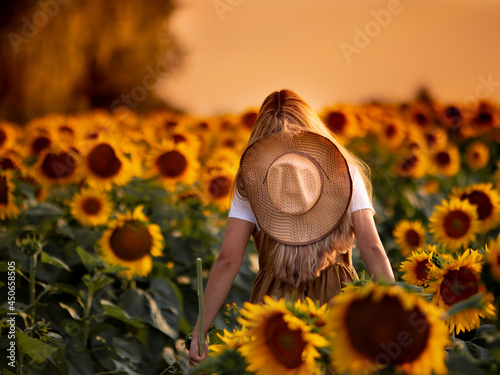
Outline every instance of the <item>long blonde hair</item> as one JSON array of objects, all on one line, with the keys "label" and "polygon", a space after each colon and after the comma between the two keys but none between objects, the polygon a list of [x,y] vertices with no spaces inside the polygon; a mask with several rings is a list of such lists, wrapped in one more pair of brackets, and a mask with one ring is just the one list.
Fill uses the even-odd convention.
[{"label": "long blonde hair", "polygon": [[[292,134],[302,131],[309,131],[324,136],[337,146],[349,165],[356,167],[365,185],[371,201],[372,190],[369,167],[341,144],[325,125],[314,110],[296,93],[288,89],[284,89],[270,94],[264,101],[260,109],[248,142],[248,146],[267,135],[277,132]],[[335,258],[334,251],[345,253],[353,247],[352,222],[349,208],[343,218],[329,236],[312,245],[296,246],[286,245],[276,242],[273,247],[276,265],[275,271],[277,278],[298,288],[314,278]],[[238,170],[231,194],[237,194],[244,199],[247,198],[240,170]]]}]

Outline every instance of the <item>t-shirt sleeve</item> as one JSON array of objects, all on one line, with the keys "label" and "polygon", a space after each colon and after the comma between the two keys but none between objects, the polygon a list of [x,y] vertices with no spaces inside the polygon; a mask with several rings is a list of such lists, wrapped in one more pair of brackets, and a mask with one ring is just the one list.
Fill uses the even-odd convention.
[{"label": "t-shirt sleeve", "polygon": [[241,198],[237,193],[235,193],[232,202],[231,207],[229,211],[228,217],[238,218],[255,224],[257,232],[260,229],[257,223],[256,218],[251,208],[249,201]]},{"label": "t-shirt sleeve", "polygon": [[371,203],[365,186],[360,174],[355,166],[350,165],[349,170],[351,175],[353,187],[353,191],[351,203],[351,212],[364,209],[371,209],[373,214],[375,214],[375,211]]}]

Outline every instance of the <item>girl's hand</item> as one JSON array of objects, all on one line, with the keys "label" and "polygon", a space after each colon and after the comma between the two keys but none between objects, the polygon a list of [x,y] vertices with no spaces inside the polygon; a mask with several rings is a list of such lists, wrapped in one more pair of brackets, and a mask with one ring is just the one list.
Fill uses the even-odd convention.
[{"label": "girl's hand", "polygon": [[199,352],[199,340],[198,335],[193,333],[190,349],[189,358],[189,365],[192,367],[207,358],[208,352],[208,348],[205,342],[203,348],[204,349],[202,354],[200,357]]}]

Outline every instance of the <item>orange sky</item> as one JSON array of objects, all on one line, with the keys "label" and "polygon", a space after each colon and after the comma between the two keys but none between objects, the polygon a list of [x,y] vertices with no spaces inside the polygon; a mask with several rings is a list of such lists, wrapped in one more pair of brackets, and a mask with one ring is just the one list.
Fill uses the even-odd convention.
[{"label": "orange sky", "polygon": [[437,100],[467,105],[479,99],[491,99],[500,103],[500,0],[208,0],[178,0],[179,5],[172,19],[171,27],[188,52],[181,68],[162,85],[159,91],[161,97],[193,114],[212,115],[237,112],[260,105],[266,95],[277,89],[290,88],[296,91],[317,110],[335,103],[357,103],[372,99],[402,101],[411,99],[419,87],[426,85]]}]

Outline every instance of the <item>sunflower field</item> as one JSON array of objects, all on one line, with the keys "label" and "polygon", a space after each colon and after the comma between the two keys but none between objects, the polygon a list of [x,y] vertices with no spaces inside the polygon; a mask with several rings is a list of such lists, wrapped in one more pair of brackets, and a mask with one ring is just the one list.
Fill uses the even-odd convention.
[{"label": "sunflower field", "polygon": [[0,120],[0,263],[0,365],[3,374],[260,374],[312,374],[333,373],[364,374],[491,374],[500,370],[500,322],[496,317],[500,299],[500,153],[500,108],[496,103],[479,102],[473,107],[439,102],[424,95],[405,103],[374,103],[326,106],[319,114],[330,130],[371,168],[377,228],[396,275],[396,284],[373,283],[367,276],[359,252],[353,250],[353,262],[360,278],[328,305],[318,306],[311,300],[294,303],[268,298],[261,306],[247,303],[258,266],[255,245],[250,241],[241,270],[209,334],[210,358],[190,370],[186,348],[198,313],[196,259],[202,258],[202,278],[206,281],[223,237],[233,181],[258,112],[253,108],[241,113],[202,118],[167,110],[139,114],[122,107],[111,113],[96,110],[72,115],[50,114],[20,125]]}]

